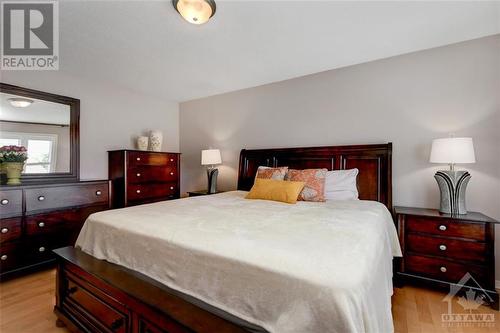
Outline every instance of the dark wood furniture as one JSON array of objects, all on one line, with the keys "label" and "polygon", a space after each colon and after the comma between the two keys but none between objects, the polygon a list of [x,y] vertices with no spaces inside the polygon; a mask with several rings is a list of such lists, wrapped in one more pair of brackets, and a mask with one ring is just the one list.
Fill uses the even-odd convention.
[{"label": "dark wood furniture", "polygon": [[189,197],[193,197],[200,196],[216,194],[222,193],[225,191],[218,191],[215,193],[208,193],[208,190],[201,190],[199,191],[189,191],[187,192]]},{"label": "dark wood furniture", "polygon": [[21,179],[23,184],[38,184],[42,182],[52,183],[61,182],[71,182],[79,180],[79,128],[80,106],[80,100],[74,98],[58,95],[3,83],[0,83],[0,92],[24,97],[32,99],[37,99],[62,104],[68,105],[70,109],[70,151],[69,172],[58,172],[34,174],[23,174]]},{"label": "dark wood furniture", "polygon": [[[205,333],[242,332],[265,332],[265,330],[228,314],[224,311],[209,305],[199,300],[171,289],[137,272],[92,257],[75,248],[64,248],[56,251],[58,262],[58,272],[57,299],[55,311],[59,319],[58,323],[67,325],[72,331],[85,332],[201,332]],[[238,183],[238,189],[247,190],[251,187],[258,165],[286,165],[296,168],[318,168],[339,169],[356,167],[360,170],[358,182],[361,198],[377,200],[391,207],[391,162],[392,144],[370,145],[282,149],[241,150]]]},{"label": "dark wood furniture", "polygon": [[154,152],[134,150],[116,150],[108,152],[109,160],[109,178],[112,182],[113,192],[113,207],[117,208],[172,199],[180,198],[180,154],[168,152]]},{"label": "dark wood furniture", "polygon": [[[497,311],[499,307],[498,294],[495,289],[494,232],[494,226],[498,222],[480,213],[470,212],[465,215],[457,215],[441,214],[438,210],[406,207],[395,207],[395,212],[399,237],[403,254],[396,275],[399,284],[409,281],[426,283],[431,286],[445,288],[449,291],[451,286],[460,286],[465,285],[474,289],[485,302],[490,303]],[[473,279],[467,278],[463,279],[468,272]]]},{"label": "dark wood furniture", "polygon": [[384,203],[390,211],[392,207],[392,143],[387,144],[324,147],[302,148],[265,149],[253,150],[242,150],[240,156],[238,180],[238,190],[249,191],[253,185],[256,172],[259,166],[277,167],[284,166],[294,169],[323,168],[330,170],[338,170],[358,168],[359,172],[357,182],[360,199],[378,201]]},{"label": "dark wood furniture", "polygon": [[108,181],[91,181],[60,184],[0,187],[0,200],[1,204],[0,217],[0,279],[54,262],[54,256],[51,250],[64,246],[73,245],[82,226],[87,217],[92,213],[109,208],[109,200],[110,190]]}]

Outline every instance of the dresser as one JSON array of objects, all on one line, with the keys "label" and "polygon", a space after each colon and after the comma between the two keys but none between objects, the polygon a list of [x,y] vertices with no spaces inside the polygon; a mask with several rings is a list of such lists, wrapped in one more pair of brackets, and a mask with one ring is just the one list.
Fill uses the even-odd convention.
[{"label": "dresser", "polygon": [[395,212],[400,243],[403,253],[403,257],[398,264],[396,275],[397,283],[401,284],[409,281],[422,283],[430,286],[445,288],[449,291],[451,286],[466,286],[466,288],[458,288],[459,292],[463,292],[472,288],[482,300],[498,310],[498,294],[495,290],[494,231],[497,221],[480,213],[470,212],[465,215],[452,216],[447,214],[441,214],[438,210],[406,207],[395,207]]},{"label": "dresser", "polygon": [[117,208],[172,199],[176,199],[180,197],[180,154],[167,152],[155,152],[132,150],[118,150],[114,151],[109,151],[109,178],[112,182],[113,194],[113,207]]},{"label": "dresser", "polygon": [[95,181],[40,185],[2,186],[0,192],[0,278],[5,278],[14,274],[45,265],[54,261],[52,250],[63,246],[74,245],[79,232],[87,217],[93,213],[110,208],[110,188],[109,181]]}]

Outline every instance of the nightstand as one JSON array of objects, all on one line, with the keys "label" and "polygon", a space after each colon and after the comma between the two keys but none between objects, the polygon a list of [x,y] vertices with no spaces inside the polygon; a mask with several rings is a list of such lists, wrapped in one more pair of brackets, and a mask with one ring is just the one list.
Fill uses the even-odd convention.
[{"label": "nightstand", "polygon": [[403,255],[396,268],[396,280],[398,285],[407,282],[417,282],[434,287],[445,288],[449,291],[452,286],[457,286],[465,290],[473,289],[485,303],[489,303],[494,309],[499,310],[499,296],[495,289],[494,234],[495,224],[500,222],[480,213],[473,212],[463,215],[440,214],[438,210],[432,209],[401,207],[394,207],[399,237]]},{"label": "nightstand", "polygon": [[200,191],[189,191],[187,192],[189,197],[201,196],[215,194],[223,193],[225,191],[218,191],[215,193],[213,193],[209,194],[207,190],[202,190]]}]

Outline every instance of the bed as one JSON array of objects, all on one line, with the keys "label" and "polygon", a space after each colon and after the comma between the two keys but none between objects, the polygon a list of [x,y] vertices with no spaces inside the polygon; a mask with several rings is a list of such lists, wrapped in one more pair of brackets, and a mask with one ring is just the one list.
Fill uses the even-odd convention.
[{"label": "bed", "polygon": [[[401,254],[390,212],[391,204],[391,145],[374,145],[252,150],[241,150],[237,191],[220,194],[138,206],[95,214],[89,217],[79,237],[76,248],[57,249],[58,261],[56,313],[60,321],[74,331],[123,332],[391,332],[392,328],[390,297],[392,293],[392,257]],[[287,166],[298,169],[324,167],[328,169],[358,168],[359,201],[300,202],[295,205],[259,200],[245,200],[245,193],[252,185],[257,167],[262,166]]]}]

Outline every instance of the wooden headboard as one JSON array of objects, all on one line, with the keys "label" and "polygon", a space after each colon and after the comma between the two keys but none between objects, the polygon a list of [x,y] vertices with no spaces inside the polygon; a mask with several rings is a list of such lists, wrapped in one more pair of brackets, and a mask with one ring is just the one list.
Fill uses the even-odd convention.
[{"label": "wooden headboard", "polygon": [[378,201],[386,205],[391,212],[392,208],[392,143],[387,144],[336,146],[297,148],[262,149],[251,150],[243,149],[240,154],[238,178],[238,189],[248,191],[252,187],[258,166],[265,166],[272,167],[285,166],[294,169],[323,168],[330,170],[339,170],[355,168],[359,168],[358,183],[359,198],[365,200],[373,200]]}]

